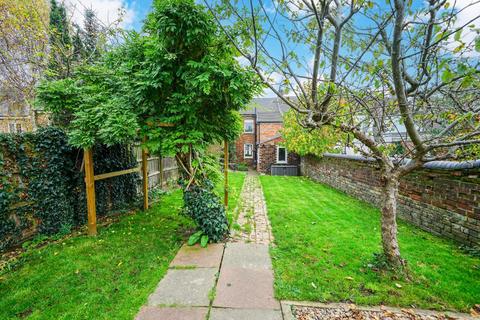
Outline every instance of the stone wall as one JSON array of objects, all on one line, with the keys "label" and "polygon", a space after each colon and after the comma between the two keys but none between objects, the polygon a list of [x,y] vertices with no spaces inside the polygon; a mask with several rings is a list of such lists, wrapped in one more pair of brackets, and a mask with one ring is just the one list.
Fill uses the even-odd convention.
[{"label": "stone wall", "polygon": [[[17,123],[20,127],[22,132],[28,132],[33,131],[32,116],[0,116],[0,133],[10,133],[10,124],[14,124],[17,129]],[[50,122],[47,114],[42,112],[36,112],[36,118],[37,126],[39,127],[48,125]]]},{"label": "stone wall", "polygon": [[[399,217],[429,232],[446,237],[467,245],[480,245],[480,166],[478,161],[471,168],[457,169],[448,169],[448,165],[439,166],[435,169],[423,168],[408,175],[401,180],[399,193],[398,210]],[[366,159],[341,157],[330,155],[319,158],[310,156],[302,158],[301,170],[302,174],[320,182],[331,186],[357,198],[373,204],[379,206],[382,194],[380,188],[379,171],[374,162]]]}]

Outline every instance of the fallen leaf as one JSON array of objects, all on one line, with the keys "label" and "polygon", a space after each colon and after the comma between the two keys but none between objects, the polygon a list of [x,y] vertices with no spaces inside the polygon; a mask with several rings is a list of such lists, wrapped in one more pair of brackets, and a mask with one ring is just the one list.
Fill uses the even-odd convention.
[{"label": "fallen leaf", "polygon": [[344,278],[347,280],[353,280],[353,277],[349,276]]},{"label": "fallen leaf", "polygon": [[400,283],[395,283],[395,286],[398,288],[402,288],[402,285],[398,284]]},{"label": "fallen leaf", "polygon": [[316,287],[315,283],[311,282],[311,286],[316,289],[317,289],[317,285]]},{"label": "fallen leaf", "polygon": [[480,316],[480,306],[479,304],[475,304],[477,305],[474,305],[474,307],[470,309],[470,313],[472,317],[476,317]]}]

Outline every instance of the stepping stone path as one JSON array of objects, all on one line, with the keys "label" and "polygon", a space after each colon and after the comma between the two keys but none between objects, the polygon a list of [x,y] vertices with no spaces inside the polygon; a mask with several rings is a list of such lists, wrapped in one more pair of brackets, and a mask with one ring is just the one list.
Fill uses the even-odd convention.
[{"label": "stepping stone path", "polygon": [[236,242],[250,242],[267,245],[273,242],[273,238],[270,225],[267,214],[266,204],[263,193],[257,173],[252,171],[246,176],[241,195],[240,213],[234,226],[231,241]]},{"label": "stepping stone path", "polygon": [[249,320],[283,320],[280,304],[274,297],[273,284],[273,273],[269,250],[272,236],[262,189],[256,172],[248,172],[242,191],[240,207],[236,228],[227,243],[211,244],[206,249],[195,246],[191,247],[184,245],[170,265],[169,270],[149,298],[147,305],[142,308],[136,317],[137,320]]}]

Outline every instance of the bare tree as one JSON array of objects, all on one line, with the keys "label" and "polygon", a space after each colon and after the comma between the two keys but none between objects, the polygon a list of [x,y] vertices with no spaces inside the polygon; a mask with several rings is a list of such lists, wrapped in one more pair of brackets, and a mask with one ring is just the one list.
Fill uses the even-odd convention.
[{"label": "bare tree", "polygon": [[[376,160],[381,171],[383,198],[381,221],[383,252],[391,266],[402,267],[406,263],[401,257],[397,237],[396,215],[399,179],[431,161],[457,158],[475,151],[480,141],[480,71],[479,56],[480,46],[479,29],[473,24],[480,16],[464,19],[462,13],[478,6],[479,0],[461,7],[453,0],[430,0],[426,2],[398,0],[386,1],[384,5],[373,1],[329,0],[293,0],[265,2],[261,0],[235,4],[229,1],[212,2],[204,0],[228,39],[269,88],[297,113],[298,122],[303,126],[315,130],[328,125],[355,138],[357,151]],[[391,134],[399,138],[403,147],[392,158]],[[272,81],[271,74],[281,75],[283,87],[290,90],[280,90]]]},{"label": "bare tree", "polygon": [[48,8],[44,0],[0,1],[0,86],[1,90],[0,101],[10,106],[10,113],[16,115],[31,114],[33,126],[36,126],[36,118],[32,108],[35,86],[46,65],[46,59],[48,47],[48,31],[46,27],[48,19]]}]

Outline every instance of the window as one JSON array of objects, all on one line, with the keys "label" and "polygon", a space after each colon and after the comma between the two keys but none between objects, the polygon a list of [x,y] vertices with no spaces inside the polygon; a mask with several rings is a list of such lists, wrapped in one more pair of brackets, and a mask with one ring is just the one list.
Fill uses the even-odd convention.
[{"label": "window", "polygon": [[249,119],[245,120],[244,121],[244,133],[253,133],[254,131],[254,124],[253,120],[247,120]]},{"label": "window", "polygon": [[22,128],[21,124],[19,123],[9,123],[9,132],[12,133],[21,133],[23,131]]},{"label": "window", "polygon": [[277,146],[277,163],[287,163],[287,152],[286,148],[281,146]]},{"label": "window", "polygon": [[253,145],[251,144],[244,144],[244,158],[253,158]]}]

